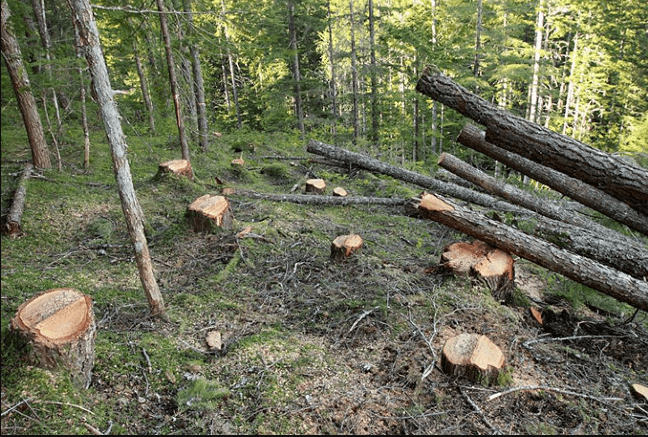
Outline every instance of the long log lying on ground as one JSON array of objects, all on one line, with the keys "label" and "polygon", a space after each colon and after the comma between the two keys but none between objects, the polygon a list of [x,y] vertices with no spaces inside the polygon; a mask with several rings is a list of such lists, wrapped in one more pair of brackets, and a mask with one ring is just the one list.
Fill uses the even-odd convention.
[{"label": "long log lying on ground", "polygon": [[640,280],[585,257],[574,254],[550,243],[530,235],[455,204],[448,200],[433,194],[424,193],[414,200],[415,206],[424,217],[444,224],[539,265],[631,305],[641,310],[648,311],[648,282]]},{"label": "long log lying on ground", "polygon": [[523,157],[487,142],[485,138],[485,132],[473,125],[466,124],[456,140],[464,145],[491,157],[508,166],[595,210],[648,236],[648,216],[632,208],[625,203],[606,193],[601,190],[553,169],[543,166]]},{"label": "long log lying on ground", "polygon": [[572,138],[562,135],[503,110],[465,89],[432,67],[427,67],[416,85],[416,90],[456,110],[486,127],[486,140],[494,144],[590,184],[626,203],[639,212],[648,210],[648,171],[582,143]]},{"label": "long log lying on ground", "polygon": [[396,198],[364,197],[356,197],[350,196],[344,197],[321,195],[292,195],[270,194],[259,193],[254,191],[237,189],[231,196],[240,196],[271,201],[282,202],[288,202],[309,205],[333,205],[340,206],[364,204],[391,206],[405,206],[410,203],[408,199]]},{"label": "long log lying on ground", "polygon": [[353,152],[310,139],[307,149],[308,152],[351,164],[363,169],[387,175],[406,182],[412,183],[421,187],[439,192],[452,197],[489,208],[505,211],[513,211],[523,213],[522,208],[500,200],[486,194],[477,192],[470,189],[422,175],[418,173],[390,165],[362,154]]},{"label": "long log lying on ground", "polygon": [[583,216],[574,214],[549,199],[543,199],[509,184],[500,181],[450,154],[443,153],[437,163],[442,167],[500,197],[551,219],[588,229],[594,230],[602,235],[607,235],[611,239],[616,239],[622,242],[633,244],[629,239],[615,231],[597,223]]},{"label": "long log lying on ground", "polygon": [[30,177],[33,170],[33,164],[27,163],[20,175],[17,188],[15,192],[13,201],[5,222],[1,231],[14,239],[22,234],[21,221],[24,210],[26,196],[27,182]]}]

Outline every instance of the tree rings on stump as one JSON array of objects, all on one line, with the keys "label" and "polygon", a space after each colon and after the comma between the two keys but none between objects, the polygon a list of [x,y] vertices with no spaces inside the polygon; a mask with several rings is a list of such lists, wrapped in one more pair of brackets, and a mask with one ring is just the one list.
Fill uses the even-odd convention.
[{"label": "tree rings on stump", "polygon": [[185,176],[189,178],[189,179],[193,179],[193,173],[191,163],[187,160],[180,159],[182,160],[175,160],[169,161],[159,164],[158,172],[159,174],[168,173],[172,173],[181,176]]},{"label": "tree rings on stump", "polygon": [[326,184],[324,180],[322,179],[310,179],[306,181],[305,191],[308,192],[316,194],[323,194],[326,188]]},{"label": "tree rings on stump", "polygon": [[479,240],[475,240],[471,243],[461,242],[452,243],[445,247],[441,256],[441,266],[457,274],[466,274],[482,278],[488,285],[494,298],[500,301],[504,301],[508,299],[514,289],[514,261],[510,254]]},{"label": "tree rings on stump", "polygon": [[216,228],[231,228],[233,224],[233,215],[230,209],[230,204],[227,198],[220,196],[214,196],[207,194],[194,200],[188,207],[187,214],[192,225],[193,230],[196,232],[210,231]]},{"label": "tree rings on stump", "polygon": [[345,197],[349,194],[348,193],[343,187],[335,187],[333,190],[333,196],[340,197]]},{"label": "tree rings on stump", "polygon": [[485,383],[489,384],[496,381],[505,362],[504,356],[500,349],[489,339],[483,335],[464,333],[449,339],[445,344],[442,352],[441,365],[444,372],[452,374],[456,376],[465,376],[472,381],[478,383]]},{"label": "tree rings on stump", "polygon": [[350,235],[344,235],[336,237],[333,241],[331,245],[331,258],[335,260],[342,260],[348,258],[353,253],[357,251],[362,247],[363,243],[363,238],[356,234],[352,234]]},{"label": "tree rings on stump", "polygon": [[78,385],[86,388],[90,385],[95,353],[94,347],[96,331],[92,299],[88,296],[72,288],[50,289],[40,293],[21,305],[10,324],[11,330],[28,343],[28,362],[39,367],[52,369],[61,366],[69,369],[73,379]]}]

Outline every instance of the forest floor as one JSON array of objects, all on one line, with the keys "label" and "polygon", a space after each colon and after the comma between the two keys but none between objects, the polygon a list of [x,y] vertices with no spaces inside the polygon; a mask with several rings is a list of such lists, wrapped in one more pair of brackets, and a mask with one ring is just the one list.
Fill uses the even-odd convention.
[{"label": "forest floor", "polygon": [[[469,238],[445,226],[406,214],[401,208],[372,205],[346,206],[313,206],[229,196],[235,220],[234,228],[211,233],[192,233],[184,215],[188,203],[204,193],[217,194],[225,187],[283,194],[302,193],[305,179],[323,177],[331,189],[340,184],[353,195],[411,198],[422,190],[380,175],[313,164],[305,160],[278,160],[263,157],[308,155],[296,145],[288,152],[276,143],[283,138],[270,138],[244,152],[244,168],[229,167],[238,152],[199,154],[192,162],[198,178],[193,182],[172,176],[156,178],[157,164],[178,154],[177,148],[131,144],[131,166],[138,194],[151,228],[149,242],[158,281],[166,303],[168,320],[150,318],[135,266],[107,152],[97,150],[91,172],[72,165],[78,153],[70,146],[62,148],[64,172],[50,171],[29,181],[22,239],[2,238],[2,434],[253,434],[648,434],[648,402],[632,396],[631,383],[648,384],[648,316],[631,308],[521,259],[516,261],[516,298],[510,303],[497,303],[483,281],[433,272],[445,244]],[[64,371],[41,370],[24,363],[6,328],[19,305],[40,290],[71,286],[93,297],[98,328],[92,385],[87,389],[76,389]],[[504,352],[507,369],[493,385],[476,384],[440,370],[440,356],[445,341],[460,333],[485,334]],[[366,242],[362,250],[342,262],[330,259],[330,243],[338,234],[359,233]],[[20,161],[5,161],[7,149],[3,138],[2,214],[8,211]],[[210,350],[205,339],[212,333],[221,334],[221,350]],[[529,315],[531,306],[543,312],[542,325]],[[247,235],[236,235],[247,226],[253,228]]]}]

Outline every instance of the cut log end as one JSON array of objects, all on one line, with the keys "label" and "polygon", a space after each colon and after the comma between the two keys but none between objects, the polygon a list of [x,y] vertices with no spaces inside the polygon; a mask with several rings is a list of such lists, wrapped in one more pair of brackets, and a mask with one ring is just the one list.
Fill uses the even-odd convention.
[{"label": "cut log end", "polygon": [[453,211],[454,207],[442,200],[438,197],[432,194],[426,192],[422,192],[416,199],[414,197],[415,207],[422,216],[428,218],[433,218],[437,213],[445,211]]},{"label": "cut log end", "polygon": [[352,234],[350,235],[344,235],[336,237],[331,244],[331,259],[336,260],[342,260],[348,258],[354,253],[360,250],[363,245],[363,239],[358,235]]},{"label": "cut log end", "polygon": [[514,261],[511,255],[486,243],[476,239],[473,243],[460,242],[452,243],[445,247],[441,256],[441,264],[443,268],[456,274],[480,277],[489,287],[494,298],[500,301],[508,301],[515,287],[514,278]]},{"label": "cut log end", "polygon": [[187,215],[195,232],[208,232],[220,228],[228,229],[232,227],[234,218],[230,208],[230,203],[224,196],[212,196],[208,194],[195,199],[188,207]]},{"label": "cut log end", "polygon": [[191,164],[188,160],[184,160],[175,160],[169,161],[159,164],[158,171],[158,175],[169,173],[175,174],[179,176],[183,176],[187,177],[191,180],[193,180],[193,172]]},{"label": "cut log end", "polygon": [[322,194],[324,193],[326,188],[326,184],[324,180],[322,179],[309,179],[306,183],[305,190],[307,193]]},{"label": "cut log end", "polygon": [[96,330],[92,301],[90,297],[70,288],[61,288],[48,290],[38,294],[20,306],[10,324],[11,330],[30,345],[27,357],[28,362],[39,367],[52,369],[60,366],[69,369],[74,381],[84,387],[89,387],[95,354],[94,345]]},{"label": "cut log end", "polygon": [[441,365],[444,372],[457,376],[464,376],[476,383],[491,384],[496,382],[501,371],[504,367],[505,359],[503,354],[499,347],[495,345],[492,341],[485,336],[476,334],[470,334],[464,333],[449,339],[444,346],[441,359]]}]

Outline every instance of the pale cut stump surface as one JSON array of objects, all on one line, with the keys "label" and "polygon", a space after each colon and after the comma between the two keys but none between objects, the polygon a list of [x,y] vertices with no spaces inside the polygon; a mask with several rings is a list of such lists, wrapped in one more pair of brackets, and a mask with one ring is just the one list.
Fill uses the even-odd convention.
[{"label": "pale cut stump surface", "polygon": [[452,374],[456,376],[465,376],[472,381],[478,383],[484,382],[489,383],[495,382],[505,363],[505,359],[503,354],[499,347],[492,342],[489,338],[483,335],[464,333],[451,338],[445,343],[442,354],[441,365],[444,372]]},{"label": "pale cut stump surface", "polygon": [[217,228],[222,228],[227,229],[232,227],[234,218],[230,208],[230,202],[223,196],[214,196],[207,194],[196,199],[188,206],[187,215],[195,232],[211,231]]},{"label": "pale cut stump surface", "polygon": [[95,353],[94,347],[96,327],[91,297],[71,288],[59,288],[41,292],[20,306],[10,324],[12,330],[29,344],[27,358],[30,363],[42,368],[53,369],[61,366],[70,370],[73,380],[79,385],[86,388],[90,385]]}]

